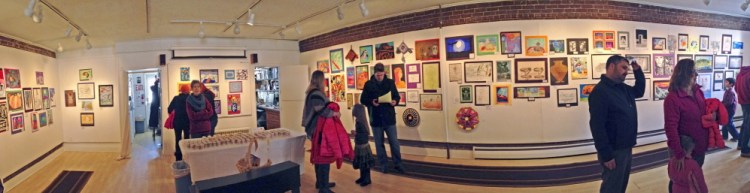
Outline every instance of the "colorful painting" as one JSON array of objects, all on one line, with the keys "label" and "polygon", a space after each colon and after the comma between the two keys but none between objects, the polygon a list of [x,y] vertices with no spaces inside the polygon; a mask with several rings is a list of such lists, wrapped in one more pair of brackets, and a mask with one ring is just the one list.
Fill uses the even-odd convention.
[{"label": "colorful painting", "polygon": [[10,126],[8,122],[9,114],[9,113],[6,101],[2,101],[1,103],[0,101],[0,133],[6,132]]},{"label": "colorful painting", "polygon": [[359,90],[363,90],[365,84],[370,78],[369,69],[367,65],[361,65],[356,67],[356,89]]},{"label": "colorful painting", "polygon": [[330,83],[329,78],[325,78],[324,81],[325,86],[324,91],[326,95],[327,98],[331,98],[330,93]]},{"label": "colorful painting", "polygon": [[688,34],[678,34],[678,51],[687,51],[689,44],[688,46],[689,41],[689,37]]},{"label": "colorful painting", "polygon": [[474,48],[473,41],[474,37],[471,35],[467,36],[450,37],[446,38],[446,52],[447,60],[458,60],[469,59],[474,58]]},{"label": "colorful painting", "polygon": [[249,74],[247,69],[239,69],[237,70],[236,71],[236,79],[239,80],[248,80]]},{"label": "colorful painting", "polygon": [[420,94],[420,108],[421,110],[432,111],[442,111],[443,104],[442,103],[442,95],[440,94]]},{"label": "colorful painting", "polygon": [[664,100],[669,92],[668,90],[669,88],[669,84],[670,84],[669,80],[665,80],[661,81],[653,81],[653,100],[656,101],[660,100]]},{"label": "colorful painting", "polygon": [[441,88],[440,75],[440,63],[438,62],[434,62],[430,63],[422,63],[422,77],[423,91],[426,92],[436,92]]},{"label": "colorful painting", "polygon": [[547,71],[547,59],[541,58],[528,58],[524,59],[516,59],[514,72],[515,76],[515,83],[546,83],[548,80]]},{"label": "colorful painting", "polygon": [[557,101],[558,107],[567,107],[578,106],[578,88],[570,88],[566,89],[558,89],[557,92]]},{"label": "colorful painting", "polygon": [[688,50],[690,52],[698,52],[699,50],[699,40],[694,37],[692,38],[690,38],[690,40]]},{"label": "colorful painting", "polygon": [[[66,90],[64,91],[65,97],[65,106],[68,107],[73,107],[77,106],[76,101],[76,94],[74,90]],[[29,92],[31,92],[30,90]],[[33,107],[32,108],[33,110]]]},{"label": "colorful painting", "polygon": [[742,63],[743,57],[741,56],[729,56],[729,69],[740,69],[742,65]]},{"label": "colorful painting", "polygon": [[732,35],[724,34],[723,33],[722,38],[721,53],[724,54],[731,54],[732,46]]},{"label": "colorful painting", "polygon": [[48,125],[48,119],[47,114],[46,112],[42,112],[38,114],[39,116],[39,127],[44,127]]},{"label": "colorful painting", "polygon": [[501,61],[496,61],[495,64],[495,82],[508,83],[512,82],[512,72],[511,74],[512,65],[510,60],[505,60]]},{"label": "colorful painting", "polygon": [[589,69],[589,64],[588,57],[570,57],[571,73],[570,73],[572,81],[573,80],[588,79]]},{"label": "colorful painting", "polygon": [[230,81],[229,84],[229,93],[242,93],[243,91],[242,81]]},{"label": "colorful painting", "polygon": [[33,92],[34,108],[35,111],[41,110],[44,106],[43,99],[42,95],[41,88],[33,88]]},{"label": "colorful painting", "polygon": [[614,35],[615,37],[615,32],[613,31],[593,31],[593,41],[594,49],[597,50],[613,50],[615,45],[615,40]]},{"label": "colorful painting", "polygon": [[345,90],[346,90],[344,81],[344,75],[332,75],[331,78],[331,88],[330,88],[332,92],[332,101],[335,102],[344,102],[345,98]]},{"label": "colorful painting", "polygon": [[360,46],[360,56],[359,54],[360,62],[361,64],[365,64],[370,63],[373,57],[373,49],[372,45],[367,45],[365,46]]},{"label": "colorful painting", "polygon": [[416,55],[416,60],[421,61],[441,60],[440,59],[440,43],[439,39],[430,39],[426,40],[419,40],[415,42],[415,48],[416,52],[415,57]]},{"label": "colorful painting", "polygon": [[464,67],[464,76],[465,82],[470,83],[489,83],[493,82],[492,72],[493,70],[493,61],[477,61],[475,62],[465,62]]},{"label": "colorful painting", "polygon": [[498,36],[497,34],[493,34],[491,35],[478,35],[476,38],[476,45],[477,55],[481,56],[486,55],[493,55],[497,53],[499,48],[498,41]]},{"label": "colorful painting", "polygon": [[37,85],[44,85],[44,77],[43,72],[41,72],[37,71],[36,74],[36,81]]},{"label": "colorful painting", "polygon": [[20,71],[17,69],[4,68],[4,73],[5,78],[6,88],[4,89],[20,89],[21,87],[21,80]]},{"label": "colorful painting", "polygon": [[744,49],[744,43],[742,42],[735,42],[737,41],[733,42],[732,50],[733,49],[737,49],[739,50]]},{"label": "colorful painting", "polygon": [[668,48],[666,48],[667,42],[665,38],[655,37],[653,38],[652,39],[652,50],[664,50]]},{"label": "colorful painting", "polygon": [[218,83],[219,74],[219,70],[217,69],[206,69],[202,70],[199,70],[200,79],[202,83]]},{"label": "colorful painting", "polygon": [[94,113],[81,113],[80,117],[81,125],[82,126],[86,126],[93,127],[95,122]]},{"label": "colorful painting", "polygon": [[30,112],[34,110],[33,101],[33,96],[32,89],[30,88],[23,88],[23,99],[25,112]]},{"label": "colorful painting", "polygon": [[95,92],[94,83],[78,83],[78,94],[79,99],[94,99],[95,97]]},{"label": "colorful painting", "polygon": [[6,90],[7,98],[8,108],[10,112],[20,112],[24,111],[23,94],[24,93],[20,90],[8,90],[7,92]]},{"label": "colorful painting", "polygon": [[102,107],[113,107],[114,105],[114,93],[113,85],[99,85],[99,106]]},{"label": "colorful painting", "polygon": [[550,96],[550,86],[534,86],[532,87],[515,87],[514,90],[514,98],[549,98]]},{"label": "colorful painting", "polygon": [[695,60],[694,58],[695,64],[695,69],[700,73],[708,73],[712,72],[713,66],[713,55],[695,55]]},{"label": "colorful painting", "polygon": [[699,74],[696,78],[695,82],[696,84],[702,86],[699,88],[703,91],[704,95],[704,98],[710,98],[711,91],[711,87],[713,82],[712,75],[710,74]]},{"label": "colorful painting", "polygon": [[10,119],[11,133],[15,135],[16,134],[21,133],[24,129],[25,128],[24,113],[18,113],[10,116]]},{"label": "colorful painting", "polygon": [[560,57],[562,58],[550,58],[550,65],[549,67],[551,79],[551,85],[567,85],[568,83],[568,59],[564,57]]},{"label": "colorful painting", "polygon": [[375,48],[376,56],[376,60],[382,60],[391,59],[395,58],[395,50],[394,43],[392,42],[388,42],[384,43],[376,44]]},{"label": "colorful painting", "polygon": [[392,64],[391,67],[392,77],[394,81],[397,88],[400,89],[406,89],[407,87],[406,74],[405,75],[406,72],[404,64]]},{"label": "colorful painting", "polygon": [[546,54],[547,52],[547,36],[525,36],[525,46],[526,56],[542,56]]},{"label": "colorful painting", "polygon": [[86,100],[82,100],[82,111],[87,112],[93,111],[93,102],[91,101]]},{"label": "colorful painting", "polygon": [[0,68],[0,99],[6,99],[6,91],[5,93],[6,87],[6,82],[4,76],[3,70],[4,69]]},{"label": "colorful painting", "polygon": [[235,80],[236,78],[236,71],[234,70],[224,70],[225,74],[225,80]]},{"label": "colorful painting", "polygon": [[583,39],[567,39],[567,54],[570,55],[584,55],[589,53],[589,40],[585,38]]},{"label": "colorful painting", "polygon": [[648,39],[648,35],[647,30],[641,29],[636,29],[636,47],[641,48],[647,48]]},{"label": "colorful painting", "polygon": [[714,69],[725,69],[728,65],[728,56],[724,55],[716,55],[714,58]]},{"label": "colorful painting", "polygon": [[180,67],[180,81],[190,81],[190,67]]},{"label": "colorful painting", "polygon": [[493,88],[494,93],[493,100],[493,104],[496,105],[510,105],[511,103],[511,89],[510,85],[505,84],[503,85],[494,85]]},{"label": "colorful painting", "polygon": [[460,88],[459,89],[460,103],[471,103],[473,102],[473,98],[472,85],[462,85],[458,87]]},{"label": "colorful painting", "polygon": [[322,71],[324,73],[330,73],[330,68],[329,61],[327,60],[319,60],[321,61],[317,61],[317,70]]},{"label": "colorful painting", "polygon": [[44,87],[41,89],[42,95],[43,109],[48,109],[52,106],[50,106],[49,97],[49,89],[46,87]]},{"label": "colorful painting", "polygon": [[329,58],[331,70],[331,73],[337,73],[341,72],[344,68],[344,62],[343,49],[339,49],[330,50],[329,53]]},{"label": "colorful painting", "polygon": [[228,102],[227,106],[228,112],[229,115],[240,114],[241,112],[241,101],[240,94],[228,94],[227,96]]},{"label": "colorful painting", "polygon": [[501,53],[504,54],[521,54],[522,52],[522,35],[520,31],[515,31],[517,32],[502,32],[500,33],[501,45]]},{"label": "colorful painting", "polygon": [[550,48],[550,50],[549,48],[551,55],[552,53],[557,54],[561,54],[566,53],[565,46],[565,40],[550,40],[549,42]]},{"label": "colorful painting", "polygon": [[580,87],[580,101],[582,101],[587,102],[590,95],[593,91],[596,85],[597,84],[581,84]]},{"label": "colorful painting", "polygon": [[630,39],[629,32],[625,31],[618,31],[618,38],[617,40],[618,44],[618,49],[621,50],[627,50],[630,48],[629,39]]},{"label": "colorful painting", "polygon": [[79,72],[79,80],[82,81],[88,81],[92,79],[93,77],[93,73],[92,69],[80,69]]},{"label": "colorful painting", "polygon": [[653,77],[656,78],[666,78],[671,77],[672,73],[673,70],[676,64],[675,60],[674,55],[670,54],[653,54]]},{"label": "colorful painting", "polygon": [[625,55],[626,58],[631,62],[635,61],[635,62],[641,66],[641,70],[645,73],[651,73],[651,66],[652,68],[651,61],[651,55],[649,54],[631,54],[629,55]]},{"label": "colorful painting", "polygon": [[35,111],[34,113],[30,113],[29,116],[31,116],[32,133],[39,131],[39,124],[38,115]]},{"label": "colorful painting", "polygon": [[347,67],[346,70],[347,88],[352,89],[356,89],[356,83],[355,78],[356,80],[356,74],[355,67]]}]

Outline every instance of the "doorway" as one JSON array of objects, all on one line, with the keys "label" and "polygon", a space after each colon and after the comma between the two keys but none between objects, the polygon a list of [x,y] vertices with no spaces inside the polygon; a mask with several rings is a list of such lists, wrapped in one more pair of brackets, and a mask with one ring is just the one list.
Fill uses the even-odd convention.
[{"label": "doorway", "polygon": [[142,70],[130,71],[128,73],[128,98],[130,122],[131,140],[134,146],[138,146],[159,152],[162,147],[162,130],[163,118],[161,116],[161,111],[163,104],[161,104],[161,81],[159,69],[146,69]]}]

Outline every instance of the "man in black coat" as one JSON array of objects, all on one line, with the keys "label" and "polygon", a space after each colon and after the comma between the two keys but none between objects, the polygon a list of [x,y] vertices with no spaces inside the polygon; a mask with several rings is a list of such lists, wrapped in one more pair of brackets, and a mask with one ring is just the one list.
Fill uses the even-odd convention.
[{"label": "man in black coat", "polygon": [[[370,117],[370,123],[375,143],[378,161],[382,167],[381,170],[383,173],[387,173],[387,157],[384,144],[384,134],[387,135],[394,164],[397,171],[404,173],[403,167],[401,163],[400,147],[397,135],[395,106],[397,106],[400,100],[400,96],[393,80],[385,76],[385,66],[381,63],[377,63],[374,67],[374,74],[369,81],[366,82],[360,99],[360,103],[368,106],[368,113]],[[390,93],[391,101],[379,101],[378,98]]]}]

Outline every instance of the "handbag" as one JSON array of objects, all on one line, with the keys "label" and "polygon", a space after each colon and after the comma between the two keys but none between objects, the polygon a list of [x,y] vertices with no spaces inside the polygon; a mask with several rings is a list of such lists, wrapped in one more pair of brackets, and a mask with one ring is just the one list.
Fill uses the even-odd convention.
[{"label": "handbag", "polygon": [[167,119],[166,120],[165,124],[165,128],[169,129],[173,129],[174,127],[174,123],[175,111],[172,111],[169,115]]}]

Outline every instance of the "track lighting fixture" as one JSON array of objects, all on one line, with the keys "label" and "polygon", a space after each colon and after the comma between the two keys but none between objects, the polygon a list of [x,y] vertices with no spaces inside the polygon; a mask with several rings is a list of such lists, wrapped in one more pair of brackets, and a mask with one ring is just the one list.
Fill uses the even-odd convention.
[{"label": "track lighting fixture", "polygon": [[80,31],[79,31],[77,36],[75,38],[76,42],[80,42],[81,39],[83,35],[84,34]]},{"label": "track lighting fixture", "polygon": [[369,15],[369,11],[366,6],[365,4],[365,0],[361,0],[359,6],[362,16],[365,17]]},{"label": "track lighting fixture", "polygon": [[241,30],[240,32],[240,27],[238,23],[237,22],[234,26],[234,34],[236,34],[236,35],[240,34]]},{"label": "track lighting fixture", "polygon": [[252,9],[248,9],[248,18],[247,23],[248,25],[252,26],[254,25],[255,15],[252,11]]},{"label": "track lighting fixture", "polygon": [[43,19],[42,6],[40,5],[36,7],[36,11],[34,12],[32,16],[32,20],[36,23],[41,23]]},{"label": "track lighting fixture", "polygon": [[205,31],[202,20],[200,23],[200,29],[198,33],[198,35],[200,38],[204,38],[206,34],[205,35]]},{"label": "track lighting fixture", "polygon": [[92,47],[91,43],[90,43],[88,38],[86,38],[85,43],[85,48],[87,49],[91,49]]},{"label": "track lighting fixture", "polygon": [[63,48],[61,44],[62,43],[58,43],[57,51],[59,52],[63,52],[64,49]]},{"label": "track lighting fixture", "polygon": [[344,18],[344,16],[342,8],[343,4],[342,4],[338,6],[336,12],[337,10],[337,16],[339,20],[343,20]]},{"label": "track lighting fixture", "polygon": [[70,27],[66,30],[64,35],[66,36],[64,37],[70,37],[73,29],[72,25],[71,27]]},{"label": "track lighting fixture", "polygon": [[703,0],[703,3],[707,6],[710,4],[711,0]]},{"label": "track lighting fixture", "polygon": [[745,0],[741,5],[740,7],[742,11],[746,11],[747,10],[750,3],[750,0]]},{"label": "track lighting fixture", "polygon": [[26,9],[24,11],[24,15],[28,17],[30,17],[34,14],[34,10],[33,10],[35,7],[37,0],[30,0],[28,5]]},{"label": "track lighting fixture", "polygon": [[295,26],[295,30],[298,35],[301,35],[302,33],[299,22],[297,22]]}]

